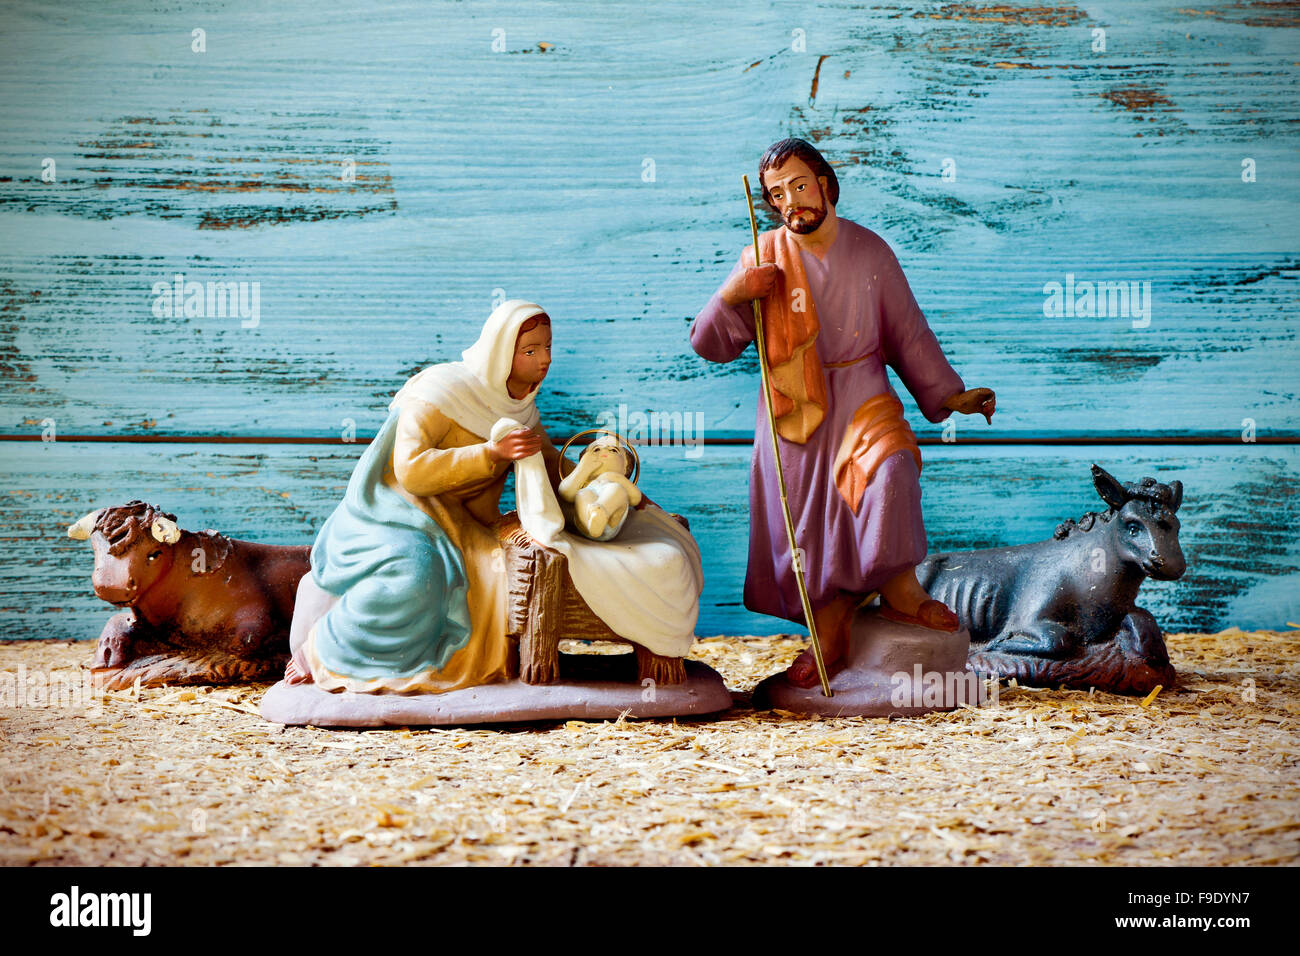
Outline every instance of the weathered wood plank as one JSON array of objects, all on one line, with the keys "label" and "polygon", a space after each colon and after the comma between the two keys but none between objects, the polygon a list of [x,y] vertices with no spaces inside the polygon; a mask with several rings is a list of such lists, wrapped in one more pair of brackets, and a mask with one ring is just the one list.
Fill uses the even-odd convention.
[{"label": "weathered wood plank", "polygon": [[[1084,448],[977,448],[958,445],[928,448],[922,481],[927,526],[933,551],[1022,543],[1047,537],[1059,522],[1097,506],[1087,468],[1095,460],[1126,481],[1146,475],[1183,480],[1187,491],[1180,515],[1189,571],[1180,583],[1147,583],[1143,600],[1168,630],[1213,630],[1228,626],[1279,628],[1300,618],[1300,501],[1297,497],[1300,451],[1291,447],[1243,446],[1237,450],[1106,447]],[[8,521],[0,540],[7,558],[0,566],[0,633],[7,637],[95,637],[111,609],[94,598],[88,581],[93,562],[87,546],[67,539],[65,527],[90,509],[141,497],[176,513],[184,528],[214,527],[233,536],[274,543],[308,543],[341,496],[361,446],[55,443],[0,442],[6,466],[0,497]],[[742,610],[741,600],[748,536],[748,447],[710,447],[687,459],[681,449],[645,448],[642,487],[653,499],[688,516],[705,558],[706,583],[699,633],[776,633],[790,628]]]},{"label": "weathered wood plank", "polygon": [[[1295,307],[1300,114],[1293,15],[1268,2],[1192,11],[1171,1],[1120,9],[936,3],[860,8],[773,2],[746,6],[745,15],[685,2],[606,4],[600,20],[560,4],[379,4],[364,15],[319,4],[232,4],[198,14],[144,3],[88,6],[66,16],[38,3],[9,5],[0,59],[0,433],[35,431],[49,418],[61,434],[335,435],[350,418],[361,431],[408,371],[458,354],[490,308],[494,290],[537,298],[555,314],[559,358],[548,384],[547,419],[572,430],[619,408],[701,414],[709,436],[746,437],[754,420],[753,361],[712,368],[690,352],[684,328],[721,279],[747,237],[737,181],[768,142],[789,132],[815,139],[841,171],[841,212],[877,230],[894,245],[922,305],[966,381],[999,390],[999,417],[988,435],[1233,435],[1251,418],[1263,435],[1300,432]],[[252,329],[231,316],[154,316],[154,285],[180,273],[192,280],[259,283],[260,316]],[[1044,283],[1077,280],[1151,282],[1150,325],[1122,315],[1045,318]],[[39,179],[44,157],[58,161],[56,183]],[[207,52],[190,50],[195,27],[207,30]],[[1242,182],[1244,158],[1256,162],[1258,182]],[[1106,51],[1094,51],[1094,28],[1106,29]]]},{"label": "weathered wood plank", "polygon": [[[562,431],[591,427],[602,415],[668,413],[688,416],[708,438],[752,435],[758,374],[752,350],[730,365],[709,364],[690,351],[686,319],[638,318],[574,297],[572,275],[542,275],[548,265],[480,262],[443,287],[447,305],[436,319],[392,308],[392,302],[416,297],[419,275],[382,260],[354,261],[342,272],[336,263],[297,257],[259,262],[255,270],[203,268],[155,260],[8,260],[2,309],[10,335],[0,425],[7,434],[37,433],[50,418],[60,434],[115,434],[337,436],[350,418],[364,434],[382,421],[382,409],[408,374],[436,361],[458,358],[490,309],[492,288],[526,289],[554,315],[557,359],[539,402]],[[930,317],[952,361],[969,384],[994,387],[1000,407],[992,429],[970,418],[957,422],[964,437],[1087,435],[1237,435],[1249,418],[1261,434],[1300,434],[1300,376],[1292,305],[1295,274],[1252,275],[1253,262],[1168,263],[1164,281],[1186,289],[1168,326],[1136,330],[1125,321],[1046,320],[1028,315],[1045,273],[1039,264],[1026,272],[984,261],[953,263],[952,257],[910,267],[913,284],[956,274],[972,277],[962,288],[937,297]],[[149,287],[178,273],[222,281],[260,274],[262,312],[258,328],[242,329],[239,318],[156,318],[150,311]],[[986,322],[1004,282],[1019,290],[1024,320]],[[1220,281],[1240,285],[1229,304],[1203,290]],[[919,435],[940,433],[919,415],[900,384]],[[632,272],[637,262],[623,259],[602,266]],[[711,292],[711,278],[694,296],[701,306]],[[1133,267],[1153,276],[1156,266],[1149,261]],[[87,302],[95,302],[100,317],[84,315]]]},{"label": "weathered wood plank", "polygon": [[[1149,603],[1167,627],[1272,626],[1296,617],[1296,447],[968,448],[971,437],[1236,436],[1248,419],[1263,439],[1300,431],[1295,325],[1300,154],[1294,10],[1268,1],[1189,9],[1172,0],[1122,8],[938,2],[861,8],[776,1],[733,10],[668,0],[654,5],[610,1],[602,19],[559,3],[378,4],[361,15],[344,5],[234,3],[197,13],[141,2],[56,9],[36,2],[8,4],[0,63],[0,434],[323,436],[372,433],[403,376],[468,345],[497,290],[537,298],[556,316],[558,359],[541,404],[549,427],[561,435],[627,409],[702,417],[704,437],[747,438],[754,422],[754,361],[709,367],[688,350],[685,326],[726,272],[747,235],[736,183],[768,142],[790,133],[816,140],[842,176],[841,212],[877,230],[895,247],[922,305],[966,381],[999,390],[996,426],[961,420],[957,445],[930,448],[924,486],[936,548],[1031,540],[1090,505],[1085,465],[1095,456],[1186,481],[1185,537],[1193,569],[1182,583],[1152,587]],[[89,556],[47,536],[90,506],[138,495],[251,538],[307,541],[342,491],[356,446],[194,445],[4,444],[6,499],[13,505],[1,622],[17,636],[47,636],[54,608],[62,626],[92,637],[106,612],[88,595]],[[673,451],[648,453],[647,490],[693,516],[710,565],[702,630],[773,630],[737,607],[744,562],[746,448],[708,447],[701,458],[653,473]],[[1122,315],[1044,317],[1044,284],[1076,280],[1151,282],[1150,324]],[[258,283],[259,315],[251,328],[230,315],[155,315],[155,283],[187,279]],[[207,30],[207,52],[190,49],[194,28]],[[40,181],[44,158],[56,160],[56,182]],[[1003,480],[1020,493],[1010,499],[989,493]],[[908,408],[922,438],[938,433]]]}]

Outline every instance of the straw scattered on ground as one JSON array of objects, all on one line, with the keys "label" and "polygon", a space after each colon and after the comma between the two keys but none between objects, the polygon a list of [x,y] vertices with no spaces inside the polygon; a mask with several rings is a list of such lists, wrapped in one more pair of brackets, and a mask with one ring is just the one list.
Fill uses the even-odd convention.
[{"label": "straw scattered on ground", "polygon": [[28,678],[24,706],[0,708],[0,864],[774,864],[1294,864],[1300,857],[1300,775],[1297,771],[1299,632],[1230,632],[1169,637],[1181,683],[1151,699],[1002,686],[996,706],[904,719],[804,719],[748,709],[748,693],[759,679],[786,666],[804,645],[792,637],[721,638],[700,643],[695,656],[718,669],[738,696],[738,708],[723,718],[686,721],[573,722],[488,729],[337,731],[269,725],[256,712],[263,686],[137,690],[37,707],[31,682],[78,675],[90,661],[91,644],[62,642],[0,644],[0,693],[13,693],[19,675]]}]

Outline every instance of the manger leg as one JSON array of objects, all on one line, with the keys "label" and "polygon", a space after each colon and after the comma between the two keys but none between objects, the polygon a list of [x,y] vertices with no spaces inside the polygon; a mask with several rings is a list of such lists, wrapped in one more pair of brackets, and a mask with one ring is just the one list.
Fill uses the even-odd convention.
[{"label": "manger leg", "polygon": [[657,655],[639,645],[633,645],[636,654],[638,667],[638,681],[652,680],[656,685],[672,685],[684,683],[686,679],[684,662],[684,658]]},{"label": "manger leg", "polygon": [[533,566],[533,581],[529,597],[529,614],[519,644],[519,677],[525,684],[550,684],[559,680],[559,635],[562,606],[564,563],[563,556],[553,552],[538,550]]}]

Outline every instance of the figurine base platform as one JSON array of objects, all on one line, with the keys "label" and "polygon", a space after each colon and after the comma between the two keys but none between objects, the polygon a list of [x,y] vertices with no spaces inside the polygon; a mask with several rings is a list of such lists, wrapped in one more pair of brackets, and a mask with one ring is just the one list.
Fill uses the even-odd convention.
[{"label": "figurine base platform", "polygon": [[311,684],[288,685],[281,681],[268,690],[261,703],[262,717],[279,724],[331,727],[439,726],[579,719],[590,720],[615,719],[624,713],[636,718],[703,716],[731,708],[732,698],[720,675],[705,664],[687,659],[685,683],[644,688],[637,679],[634,655],[560,655],[561,682],[553,684],[526,684],[517,679],[438,694],[379,694],[331,693]]},{"label": "figurine base platform", "polygon": [[773,709],[819,716],[912,716],[937,711],[953,710],[964,704],[981,707],[987,700],[983,680],[966,664],[970,642],[969,631],[944,632],[886,620],[874,608],[858,612],[853,621],[845,666],[829,680],[833,696],[824,697],[819,683],[810,688],[795,687],[781,673],[763,680],[753,692],[753,706],[757,709]]}]

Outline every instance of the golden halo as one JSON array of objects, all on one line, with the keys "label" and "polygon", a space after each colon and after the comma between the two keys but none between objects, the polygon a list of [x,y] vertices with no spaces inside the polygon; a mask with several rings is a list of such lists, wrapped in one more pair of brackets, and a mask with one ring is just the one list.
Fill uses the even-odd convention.
[{"label": "golden halo", "polygon": [[625,439],[616,432],[599,428],[591,428],[579,432],[569,438],[564,444],[560,451],[560,455],[563,459],[569,447],[578,438],[591,434],[602,434],[612,436],[630,452],[634,465],[634,471],[630,480],[635,484],[639,475],[639,456],[633,446]]}]

